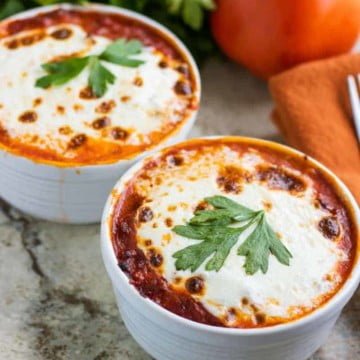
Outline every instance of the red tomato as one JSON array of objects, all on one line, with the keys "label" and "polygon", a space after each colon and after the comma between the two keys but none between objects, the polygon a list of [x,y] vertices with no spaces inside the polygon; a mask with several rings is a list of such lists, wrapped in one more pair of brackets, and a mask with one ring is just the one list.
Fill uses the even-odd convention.
[{"label": "red tomato", "polygon": [[349,51],[358,37],[360,29],[360,0],[217,0],[218,7],[211,17],[211,26],[214,37],[222,50],[232,59],[242,64],[255,74],[261,77],[266,78],[299,63],[315,59],[322,58]]}]

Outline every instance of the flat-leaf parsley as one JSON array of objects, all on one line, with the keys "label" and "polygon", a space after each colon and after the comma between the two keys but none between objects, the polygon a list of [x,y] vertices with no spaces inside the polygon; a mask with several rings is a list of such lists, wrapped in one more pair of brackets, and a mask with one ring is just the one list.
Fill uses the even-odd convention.
[{"label": "flat-leaf parsley", "polygon": [[132,40],[128,41],[124,39],[118,39],[112,43],[99,55],[94,55],[78,58],[70,58],[62,61],[54,62],[50,62],[42,65],[42,67],[48,74],[38,79],[36,82],[37,87],[45,88],[62,85],[79,75],[83,71],[85,67],[89,66],[90,72],[88,80],[88,84],[94,94],[98,97],[103,96],[106,92],[109,84],[113,84],[116,78],[114,74],[103,65],[102,61],[108,62],[127,67],[137,67],[144,63],[144,61],[130,57],[139,54],[142,50],[142,43],[137,40]]},{"label": "flat-leaf parsley", "polygon": [[259,270],[266,274],[268,267],[268,261],[270,254],[274,255],[279,262],[288,266],[292,256],[288,249],[284,246],[277,235],[267,222],[264,210],[256,211],[252,210],[225,197],[221,196],[205,197],[205,201],[213,207],[213,209],[197,211],[188,224],[173,227],[173,231],[179,235],[192,239],[200,240],[201,242],[197,244],[191,245],[173,254],[173,256],[176,260],[175,265],[177,270],[185,270],[190,269],[193,273],[209,258],[204,268],[208,271],[219,271],[223,265],[231,250],[237,243],[241,234],[252,225],[256,226],[237,250],[237,254],[246,258],[244,265],[245,271],[248,275],[253,275]]}]

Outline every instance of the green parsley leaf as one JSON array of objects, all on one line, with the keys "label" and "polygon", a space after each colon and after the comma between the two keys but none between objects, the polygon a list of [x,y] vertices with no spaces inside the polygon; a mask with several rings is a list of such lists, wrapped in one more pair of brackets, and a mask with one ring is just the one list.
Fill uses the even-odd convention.
[{"label": "green parsley leaf", "polygon": [[289,260],[292,256],[266,221],[264,212],[262,212],[259,218],[259,220],[255,229],[239,248],[237,254],[242,255],[246,257],[245,265],[244,265],[246,273],[251,275],[260,269],[264,273],[266,273],[268,269],[268,260],[270,253],[274,255],[281,264],[289,265]]},{"label": "green parsley leaf", "polygon": [[209,198],[205,198],[206,202],[211,205],[216,209],[212,210],[207,210],[197,211],[194,216],[190,221],[191,224],[214,225],[225,225],[229,224],[234,221],[242,221],[250,219],[257,213],[252,210],[241,205],[235,202],[228,198],[221,196],[214,196]]},{"label": "green parsley leaf", "polygon": [[92,57],[90,63],[90,67],[89,86],[97,97],[101,97],[105,94],[107,90],[108,84],[113,84],[116,79],[115,75],[102,65],[97,57]]},{"label": "green parsley leaf", "polygon": [[128,67],[137,67],[144,63],[144,61],[130,58],[128,57],[140,53],[142,49],[142,43],[137,40],[126,41],[125,39],[118,39],[109,45],[101,55],[93,55],[81,58],[72,58],[62,61],[43,64],[42,68],[49,74],[37,79],[35,86],[43,88],[47,88],[50,86],[58,86],[66,83],[77,76],[83,71],[85,67],[89,65],[90,69],[90,73],[88,83],[96,97],[102,97],[106,92],[109,84],[113,84],[116,78],[113,73],[101,64],[101,60]]},{"label": "green parsley leaf", "polygon": [[173,231],[177,234],[188,238],[203,241],[199,243],[191,245],[173,254],[173,257],[176,259],[175,266],[177,270],[185,270],[190,269],[193,273],[210,257],[204,268],[208,271],[219,271],[223,265],[231,250],[237,243],[241,234],[251,226],[255,224],[255,228],[247,237],[238,250],[237,254],[246,257],[244,267],[247,274],[252,275],[259,270],[266,274],[268,267],[268,259],[270,254],[274,255],[279,262],[285,265],[289,265],[289,261],[292,256],[288,250],[282,243],[267,221],[264,210],[254,211],[223,196],[214,196],[204,200],[215,208],[212,210],[207,210],[197,211],[194,216],[187,225],[174,226]]},{"label": "green parsley leaf", "polygon": [[180,235],[194,239],[203,240],[203,243],[192,245],[173,254],[173,257],[177,259],[175,263],[177,270],[183,270],[190,269],[193,273],[209,256],[214,255],[207,263],[205,267],[208,271],[214,270],[219,271],[228,255],[231,249],[236,243],[240,234],[246,229],[244,228],[235,228],[216,226],[196,226],[189,225],[181,227],[179,225],[172,230]]},{"label": "green parsley leaf", "polygon": [[137,40],[133,40],[127,41],[124,39],[118,39],[106,48],[106,50],[101,54],[99,58],[106,61],[120,65],[130,67],[137,67],[145,62],[141,60],[133,59],[128,57],[134,55],[141,53],[142,47],[142,43]]},{"label": "green parsley leaf", "polygon": [[42,77],[37,80],[35,86],[43,88],[47,88],[51,85],[57,86],[62,85],[66,83],[72,79],[80,74],[87,65],[89,61],[88,57],[83,58],[73,58],[58,62],[43,64],[42,68],[50,74]]}]

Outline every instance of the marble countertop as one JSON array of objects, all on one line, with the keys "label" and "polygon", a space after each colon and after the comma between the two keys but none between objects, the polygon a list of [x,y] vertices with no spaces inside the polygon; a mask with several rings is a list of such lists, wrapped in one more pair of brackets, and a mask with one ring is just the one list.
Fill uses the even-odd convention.
[{"label": "marble countertop", "polygon": [[[112,290],[101,259],[99,244],[99,225],[76,226],[56,224],[33,219],[18,212],[0,200],[0,359],[23,360],[43,359],[96,360],[114,359],[145,360],[151,359],[135,342],[128,333],[119,316]],[[202,69],[203,87],[202,106],[196,126],[192,132],[192,136],[220,134],[247,135],[282,141],[269,119],[272,103],[265,84],[256,79],[234,64],[212,61]],[[360,359],[360,290],[348,304],[326,344],[313,356],[312,360],[350,360]]]}]

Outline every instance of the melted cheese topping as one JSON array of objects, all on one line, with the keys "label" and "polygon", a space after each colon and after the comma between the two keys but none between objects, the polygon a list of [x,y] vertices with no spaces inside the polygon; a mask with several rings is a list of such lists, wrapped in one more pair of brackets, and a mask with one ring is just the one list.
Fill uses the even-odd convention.
[{"label": "melted cheese topping", "polygon": [[91,36],[78,25],[62,24],[42,29],[24,31],[12,36],[0,39],[0,128],[4,142],[15,152],[27,147],[35,150],[39,161],[47,159],[63,162],[88,163],[107,162],[129,157],[161,141],[179,127],[191,114],[196,107],[197,97],[196,93],[179,94],[176,90],[176,85],[179,81],[189,85],[189,80],[177,69],[180,65],[187,68],[187,64],[169,57],[152,47],[144,47],[142,53],[134,57],[143,60],[144,64],[136,68],[125,67],[106,62],[102,62],[116,77],[115,83],[109,86],[105,95],[100,98],[91,98],[87,89],[89,73],[88,67],[79,75],[64,85],[45,89],[35,87],[36,79],[46,75],[40,64],[70,57],[81,57],[93,54],[99,54],[111,43],[110,39],[100,36]]},{"label": "melted cheese topping", "polygon": [[[342,243],[343,229],[340,219],[335,220],[340,230],[331,239],[319,224],[332,214],[326,209],[318,205],[317,181],[292,166],[273,164],[271,158],[254,147],[240,153],[224,145],[205,148],[201,151],[181,149],[156,162],[157,166],[152,166],[147,170],[140,171],[134,183],[135,190],[144,200],[143,205],[151,215],[136,221],[136,237],[138,246],[150,260],[154,253],[161,255],[162,263],[154,266],[155,271],[166,280],[175,291],[188,292],[186,281],[191,278],[201,279],[203,283],[202,291],[190,295],[227,326],[244,327],[266,326],[295,319],[313,310],[329,298],[342,284],[345,275],[340,270],[342,265],[350,262],[349,251]],[[173,232],[172,227],[176,225],[184,225],[201,205],[204,198],[216,195],[223,195],[254,210],[264,209],[269,223],[293,256],[288,267],[280,263],[270,254],[268,271],[264,274],[260,271],[248,276],[244,269],[245,256],[237,256],[237,249],[253,229],[249,229],[240,236],[238,242],[233,248],[220,271],[205,271],[205,264],[210,258],[195,272],[176,270],[173,254],[199,241],[183,237]]]}]

